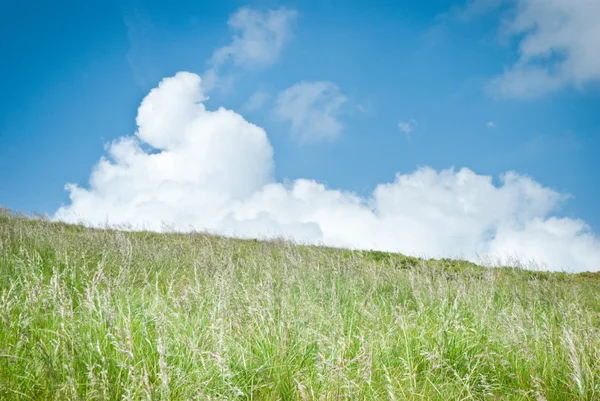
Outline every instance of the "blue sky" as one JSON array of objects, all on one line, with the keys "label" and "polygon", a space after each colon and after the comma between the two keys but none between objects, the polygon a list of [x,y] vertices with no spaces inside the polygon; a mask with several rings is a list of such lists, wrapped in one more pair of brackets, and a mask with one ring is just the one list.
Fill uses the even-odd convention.
[{"label": "blue sky", "polygon": [[[15,210],[54,213],[61,207],[75,203],[64,188],[67,182],[89,189],[90,174],[113,140],[136,133],[136,113],[141,101],[163,79],[184,70],[202,76],[207,109],[214,110],[221,106],[241,114],[247,121],[264,129],[273,152],[273,181],[287,185],[303,178],[354,194],[368,204],[377,185],[394,182],[397,173],[408,175],[426,166],[437,172],[450,168],[467,168],[478,176],[492,176],[494,185],[501,187],[500,175],[511,170],[554,192],[573,196],[549,208],[543,219],[555,216],[586,221],[592,232],[599,233],[600,161],[595,157],[600,147],[600,63],[590,53],[600,53],[600,39],[594,35],[599,8],[581,0],[546,6],[540,0],[472,1],[289,1],[186,1],[20,2],[8,0],[0,6],[2,96],[0,108],[0,203]],[[256,18],[275,24],[264,38],[260,22],[253,38],[244,41]],[[322,233],[316,240],[353,247],[352,241],[336,241],[315,217]],[[566,22],[564,29],[552,30],[553,17]],[[257,54],[251,51],[252,40],[264,40]],[[146,221],[150,216],[127,217],[117,221]],[[94,220],[93,216],[78,208],[79,217]],[[211,228],[211,223],[200,218],[197,224]],[[98,205],[107,218],[112,209]],[[243,27],[231,25],[237,14]],[[414,247],[423,252],[436,253],[436,249]],[[596,235],[590,249],[598,253]],[[219,48],[226,57],[218,61]],[[374,243],[373,247],[395,248]]]}]

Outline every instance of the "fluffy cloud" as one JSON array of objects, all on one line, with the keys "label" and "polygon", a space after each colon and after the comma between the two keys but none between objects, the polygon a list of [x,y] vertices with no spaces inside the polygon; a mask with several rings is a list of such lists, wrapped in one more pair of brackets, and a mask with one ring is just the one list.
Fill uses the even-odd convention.
[{"label": "fluffy cloud", "polygon": [[347,101],[346,97],[342,95],[337,85],[326,81],[317,81],[313,82],[301,82],[281,92],[276,99],[275,115],[281,119],[290,121],[292,133],[303,141],[328,140],[335,139],[343,129],[342,125],[338,120],[342,105]]},{"label": "fluffy cloud", "polygon": [[589,83],[600,80],[600,23],[600,2],[595,0],[479,0],[471,3],[469,10],[482,8],[487,9],[506,3],[512,5],[512,17],[506,21],[505,32],[519,39],[519,59],[491,83],[493,89],[507,96],[526,98],[538,97],[548,92],[570,85],[580,88]]},{"label": "fluffy cloud", "polygon": [[[510,172],[503,175],[499,187],[493,184],[491,177],[479,175],[468,169],[438,171],[425,167],[408,174],[398,174],[393,182],[378,185],[369,197],[364,198],[349,192],[334,190],[312,180],[302,179],[284,185],[273,180],[272,148],[263,129],[248,122],[239,114],[222,108],[213,111],[205,109],[200,77],[190,73],[178,73],[175,77],[165,79],[142,101],[137,118],[138,129],[134,137],[125,137],[109,145],[107,158],[102,158],[92,171],[88,189],[69,184],[71,203],[57,210],[55,218],[68,221],[84,220],[90,224],[128,224],[158,230],[164,221],[181,230],[195,229],[246,237],[283,236],[302,242],[319,243],[336,246],[397,251],[415,255],[440,256],[458,256],[474,259],[480,254],[515,255],[526,261],[533,259],[550,269],[595,270],[600,269],[600,243],[583,221],[552,217],[566,197],[526,177]],[[144,150],[148,145],[153,151]]]}]

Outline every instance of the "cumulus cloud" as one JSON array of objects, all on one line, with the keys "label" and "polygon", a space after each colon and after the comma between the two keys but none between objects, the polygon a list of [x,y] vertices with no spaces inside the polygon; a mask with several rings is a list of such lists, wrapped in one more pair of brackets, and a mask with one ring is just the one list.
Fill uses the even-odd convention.
[{"label": "cumulus cloud", "polygon": [[219,69],[228,62],[245,69],[256,69],[268,67],[276,62],[281,52],[292,36],[292,24],[297,16],[297,11],[284,8],[273,10],[261,11],[249,8],[243,7],[229,17],[228,24],[234,35],[231,43],[216,50],[213,54],[209,63],[211,67],[205,74],[205,87],[209,88],[215,85],[218,79]]},{"label": "cumulus cloud", "polygon": [[315,81],[313,82],[301,82],[294,85],[281,92],[277,97],[274,112],[276,116],[291,123],[291,132],[303,141],[334,140],[344,128],[338,119],[343,105],[347,100],[335,83],[324,81]]},{"label": "cumulus cloud", "polygon": [[511,172],[500,176],[500,185],[494,185],[491,177],[479,175],[468,169],[436,171],[426,166],[408,174],[398,174],[393,182],[378,185],[370,196],[362,197],[350,192],[334,190],[310,179],[300,179],[284,185],[273,180],[273,151],[264,130],[246,121],[241,115],[227,109],[207,110],[203,103],[204,96],[200,77],[190,73],[179,73],[173,77],[165,79],[146,96],[138,110],[137,131],[134,136],[121,138],[109,146],[107,155],[93,169],[87,189],[69,183],[70,204],[60,208],[53,217],[67,221],[86,221],[90,224],[127,224],[159,230],[164,221],[181,230],[195,229],[245,237],[284,236],[298,241],[354,248],[390,250],[416,255],[476,258],[478,254],[518,255],[523,260],[535,259],[549,269],[596,270],[600,269],[600,242],[583,221],[556,217],[555,213],[567,197],[541,185],[530,178]]},{"label": "cumulus cloud", "polygon": [[581,88],[590,83],[600,81],[600,2],[596,0],[479,0],[471,3],[469,9],[489,9],[506,3],[512,8],[510,17],[505,24],[505,32],[519,41],[519,59],[491,83],[492,89],[506,96],[522,98],[534,98],[570,85]]}]

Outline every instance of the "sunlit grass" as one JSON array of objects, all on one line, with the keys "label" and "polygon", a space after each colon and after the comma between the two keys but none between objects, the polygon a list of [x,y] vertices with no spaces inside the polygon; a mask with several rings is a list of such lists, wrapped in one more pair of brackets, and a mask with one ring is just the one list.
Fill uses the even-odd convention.
[{"label": "sunlit grass", "polygon": [[199,234],[159,234],[98,230],[12,216],[5,211],[0,217],[0,400],[77,400],[341,400],[600,400],[600,279],[594,274],[578,275],[532,272],[514,269],[488,269],[459,261],[426,261],[386,253],[337,250],[284,243],[233,240]]}]

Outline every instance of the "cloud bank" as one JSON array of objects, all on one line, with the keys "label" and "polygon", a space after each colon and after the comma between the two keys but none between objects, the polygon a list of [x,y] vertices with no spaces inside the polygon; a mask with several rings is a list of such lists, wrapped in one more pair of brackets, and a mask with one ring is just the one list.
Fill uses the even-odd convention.
[{"label": "cloud bank", "polygon": [[334,190],[310,179],[300,179],[285,185],[273,180],[273,150],[263,129],[246,121],[241,115],[227,109],[206,110],[201,78],[193,73],[182,72],[164,80],[146,96],[138,110],[136,136],[120,138],[108,147],[108,153],[93,169],[87,189],[68,183],[71,203],[57,210],[53,218],[73,222],[85,221],[91,225],[129,224],[159,231],[165,221],[180,230],[194,229],[244,237],[284,236],[299,241],[345,247],[396,251],[419,256],[476,258],[478,254],[515,255],[526,261],[535,260],[554,270],[598,270],[600,266],[600,243],[583,221],[553,216],[567,197],[513,171],[502,175],[499,186],[494,185],[491,177],[479,175],[468,169],[436,171],[425,166],[409,174],[398,174],[393,182],[378,185],[369,197],[361,197],[350,192]]},{"label": "cloud bank", "polygon": [[505,4],[511,4],[511,17],[505,21],[504,31],[508,35],[517,39],[519,56],[518,60],[491,83],[493,90],[510,97],[534,98],[569,85],[580,89],[587,84],[600,81],[600,22],[600,1],[594,0],[477,0],[470,3],[467,11],[492,9]]}]

